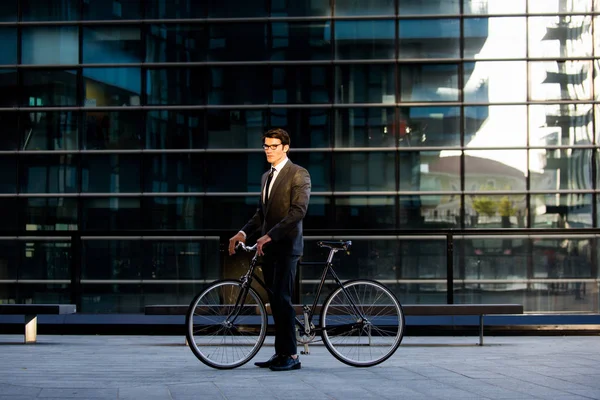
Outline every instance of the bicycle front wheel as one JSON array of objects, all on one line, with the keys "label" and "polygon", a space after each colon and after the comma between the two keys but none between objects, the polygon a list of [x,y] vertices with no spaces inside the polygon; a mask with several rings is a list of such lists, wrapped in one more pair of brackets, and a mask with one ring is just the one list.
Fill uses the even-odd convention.
[{"label": "bicycle front wheel", "polygon": [[255,290],[250,287],[244,288],[241,281],[235,280],[226,280],[216,282],[194,298],[189,307],[186,317],[186,335],[189,346],[198,359],[207,365],[219,369],[231,369],[241,366],[253,358],[260,349],[265,339],[267,328],[267,315],[264,303]]},{"label": "bicycle front wheel", "polygon": [[323,306],[320,323],[323,342],[332,355],[342,362],[355,367],[367,367],[377,365],[392,356],[400,344],[403,336],[404,324],[404,316],[401,305],[393,293],[379,282],[366,280],[347,281],[329,295]]}]

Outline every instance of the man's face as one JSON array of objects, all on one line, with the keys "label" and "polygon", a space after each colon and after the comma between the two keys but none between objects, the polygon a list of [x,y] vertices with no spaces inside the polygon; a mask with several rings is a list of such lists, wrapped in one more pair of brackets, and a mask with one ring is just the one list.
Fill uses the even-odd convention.
[{"label": "man's face", "polygon": [[[268,162],[272,165],[276,165],[284,159],[289,148],[289,145],[282,145],[280,139],[272,138],[265,138],[264,143],[266,157]],[[274,149],[270,148],[274,146],[276,147]]]}]

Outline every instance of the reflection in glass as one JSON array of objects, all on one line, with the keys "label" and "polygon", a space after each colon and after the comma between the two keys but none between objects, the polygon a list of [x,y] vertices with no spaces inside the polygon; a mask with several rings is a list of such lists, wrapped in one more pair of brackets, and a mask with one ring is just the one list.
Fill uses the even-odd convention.
[{"label": "reflection in glass", "polygon": [[205,94],[206,69],[201,67],[192,67],[188,68],[149,68],[147,71],[147,100],[149,105],[155,104],[176,105],[198,105],[206,103]]},{"label": "reflection in glass", "polygon": [[208,92],[208,104],[214,105],[231,104],[266,104],[268,96],[268,87],[265,82],[268,82],[266,66],[234,66],[230,67],[213,67],[208,71],[209,75]]},{"label": "reflection in glass", "polygon": [[329,21],[319,21],[317,22],[273,22],[271,25],[271,60],[322,60],[331,58],[331,26]]},{"label": "reflection in glass", "polygon": [[306,152],[302,152],[294,152],[290,155],[290,159],[295,163],[306,168],[309,171],[311,179],[311,191],[316,192],[331,191],[331,164],[332,154],[328,151],[314,151]]},{"label": "reflection in glass", "polygon": [[575,229],[582,228],[589,228],[593,227],[592,212],[592,194],[548,194],[544,195],[531,195],[532,228],[571,228]]},{"label": "reflection in glass", "polygon": [[395,152],[391,151],[382,152],[354,152],[334,153],[335,157],[335,191],[392,191],[396,190],[396,179]]},{"label": "reflection in glass", "polygon": [[574,16],[562,17],[555,16],[549,17],[530,17],[528,21],[529,56],[541,58],[560,57],[588,57],[592,55],[592,48],[593,46],[591,29],[592,21],[590,16]]},{"label": "reflection in glass", "polygon": [[429,14],[433,15],[438,14],[460,14],[460,0],[430,0],[426,1],[418,0],[401,0],[399,3],[399,15],[425,15]]},{"label": "reflection in glass", "polygon": [[71,278],[71,243],[67,241],[29,241],[25,242],[19,242],[22,258],[19,267],[19,279],[34,279],[63,280]]},{"label": "reflection in glass", "polygon": [[265,110],[251,109],[253,110],[209,110],[207,113],[207,139],[206,148],[256,148],[265,129],[266,121]]},{"label": "reflection in glass", "polygon": [[276,127],[280,127],[285,130],[291,135],[293,148],[315,148],[330,147],[331,111],[329,108],[318,109],[296,108],[272,108],[270,111],[270,126]]},{"label": "reflection in glass", "polygon": [[291,104],[314,104],[329,103],[330,99],[329,95],[330,89],[331,77],[329,69],[324,66],[311,66],[300,65],[296,66],[275,66],[272,70],[272,102],[278,104],[284,103]]},{"label": "reflection in glass", "polygon": [[0,136],[0,150],[17,150],[19,144],[18,113],[14,112],[0,112],[0,125],[2,128],[2,133]]},{"label": "reflection in glass", "polygon": [[331,13],[331,8],[329,2],[308,0],[271,0],[271,17],[284,17],[288,16],[291,17],[296,16],[300,17],[309,16],[329,16]]},{"label": "reflection in glass", "polygon": [[338,65],[336,68],[336,103],[376,103],[391,104],[395,103],[395,92],[394,65],[388,64],[374,64],[366,65],[363,64],[359,65]]},{"label": "reflection in glass", "polygon": [[[246,153],[229,153],[226,158],[220,153],[206,153],[205,187],[207,192],[255,192],[257,193],[261,191],[261,177],[269,168],[263,149],[259,151]],[[258,149],[262,143],[259,136],[256,139]],[[199,179],[197,173],[195,180]],[[302,165],[307,170],[308,166]],[[250,218],[251,214],[244,219]]]},{"label": "reflection in glass", "polygon": [[444,191],[459,192],[461,187],[461,169],[459,156],[450,156],[442,157],[440,151],[403,151],[399,153],[399,167],[400,191]]},{"label": "reflection in glass", "polygon": [[527,166],[526,164],[527,156],[526,150],[465,150],[464,169],[465,191],[524,191],[526,182]]},{"label": "reflection in glass", "polygon": [[538,149],[530,150],[530,174],[532,178],[532,190],[548,191],[553,190],[584,190],[593,188],[592,167],[592,149],[565,148],[561,149]]},{"label": "reflection in glass", "polygon": [[464,58],[521,58],[526,56],[526,43],[523,39],[526,35],[526,21],[524,17],[518,17],[500,18],[470,18],[464,20]]},{"label": "reflection in glass", "polygon": [[232,23],[224,23],[222,24],[213,24],[209,25],[208,34],[208,51],[207,53],[208,61],[258,61],[267,59],[266,52],[267,41],[266,32],[267,28],[265,23],[246,23],[242,24]]},{"label": "reflection in glass", "polygon": [[20,191],[24,193],[74,193],[78,191],[78,172],[76,160],[74,155],[28,155],[20,158]]},{"label": "reflection in glass", "polygon": [[[417,19],[413,20],[399,20],[399,60],[411,58],[456,58],[460,57],[459,47],[460,29],[460,24],[458,19]],[[467,23],[465,19],[465,28]]]},{"label": "reflection in glass", "polygon": [[[485,106],[480,106],[464,107],[464,113],[465,117],[464,122],[465,138],[464,142],[467,147],[505,147],[514,146],[525,147],[527,143],[527,106]],[[533,123],[529,126],[533,129]]]},{"label": "reflection in glass", "polygon": [[[21,96],[21,105],[32,107],[39,106],[77,106],[77,70],[60,70],[56,69],[48,70],[37,70],[27,69],[21,71],[22,85]],[[0,85],[2,81],[2,75],[0,71]]]},{"label": "reflection in glass", "polygon": [[367,1],[357,0],[335,0],[335,16],[356,16],[379,15],[395,15],[395,4],[394,0],[371,0]]},{"label": "reflection in glass", "polygon": [[394,108],[381,108],[342,108],[336,110],[336,116],[335,147],[383,147],[396,146],[398,132],[396,130]]},{"label": "reflection in glass", "polygon": [[31,231],[74,231],[79,229],[77,215],[78,203],[76,198],[54,198],[43,197],[39,198],[23,198],[24,212],[22,216],[20,229]]},{"label": "reflection in glass", "polygon": [[87,231],[125,231],[145,228],[144,222],[146,218],[142,219],[141,215],[140,199],[135,197],[126,197],[114,198],[102,197],[98,198],[90,197],[84,197],[82,200],[82,230]]},{"label": "reflection in glass", "polygon": [[588,12],[592,10],[592,0],[582,0],[566,2],[559,0],[528,0],[528,13],[544,13],[567,12]]},{"label": "reflection in glass", "polygon": [[[464,64],[464,101],[469,102],[524,102],[527,98],[527,85],[526,62],[522,61],[511,61],[489,62],[480,61]],[[510,79],[506,78],[510,75]]]},{"label": "reflection in glass", "polygon": [[[144,0],[120,0],[109,3],[105,0],[83,0],[83,20],[129,20],[142,18],[142,9]],[[180,7],[171,7],[175,9]]]},{"label": "reflection in glass", "polygon": [[[150,288],[142,289],[142,286],[136,281],[131,283],[115,284],[116,283],[104,284],[93,284],[84,282],[81,287],[81,306],[77,311],[92,314],[96,314],[100,313],[109,314],[115,313],[140,314],[144,313],[144,307],[148,302],[157,303],[149,298],[149,294],[157,290],[156,284],[152,284]],[[170,290],[171,286],[159,285],[163,301],[165,288]]]},{"label": "reflection in glass", "polygon": [[83,63],[134,63],[141,62],[143,48],[141,38],[141,31],[139,27],[123,25],[112,25],[108,26],[94,26],[84,27],[83,32]]},{"label": "reflection in glass", "polygon": [[99,193],[115,193],[140,192],[140,164],[139,155],[113,154],[86,154],[81,157],[82,192]]},{"label": "reflection in glass", "polygon": [[336,59],[393,59],[395,56],[395,29],[393,20],[379,20],[373,21],[361,20],[359,21],[336,21],[335,26],[335,39]]},{"label": "reflection in glass", "polygon": [[516,14],[525,13],[526,7],[526,1],[516,1],[494,0],[463,0],[464,14]]},{"label": "reflection in glass", "polygon": [[149,154],[144,157],[144,192],[199,192],[203,191],[202,171],[204,170],[203,154],[194,153],[184,154],[169,154]]},{"label": "reflection in glass", "polygon": [[392,196],[337,196],[334,198],[335,204],[335,223],[328,228],[335,229],[345,229],[364,230],[373,229],[379,232],[386,229],[396,229],[397,208],[395,204],[395,198]]},{"label": "reflection in glass", "polygon": [[16,161],[16,157],[12,155],[3,155],[0,159],[0,193],[16,193],[17,166]]},{"label": "reflection in glass", "polygon": [[204,147],[204,112],[199,110],[188,111],[164,110],[148,111],[146,126],[146,138],[145,145],[147,149],[195,149]]},{"label": "reflection in glass", "polygon": [[532,100],[587,100],[592,98],[592,73],[593,67],[590,61],[555,61],[551,62],[529,62],[531,93]]},{"label": "reflection in glass", "polygon": [[43,26],[41,27],[24,27],[22,34],[22,64],[77,64],[79,55],[78,38],[78,27],[74,26]]},{"label": "reflection in glass", "polygon": [[204,18],[206,17],[206,0],[188,0],[178,3],[177,6],[173,6],[171,2],[166,0],[146,0],[146,4],[144,10],[146,19],[181,19]]},{"label": "reflection in glass", "polygon": [[141,140],[143,125],[142,120],[143,116],[140,112],[130,111],[102,111],[98,112],[90,110],[84,113],[84,119],[83,149],[90,150],[99,150],[112,149],[116,150],[135,149],[141,148]]},{"label": "reflection in glass", "polygon": [[[0,27],[0,48],[2,48],[2,52],[0,52],[0,64],[17,64],[17,29],[14,27]],[[0,14],[2,11],[2,7],[0,4]],[[2,16],[0,16],[0,21],[2,21]]]},{"label": "reflection in glass", "polygon": [[[17,240],[4,239],[0,239],[0,280],[12,280],[17,279],[18,275],[19,261],[19,248]],[[3,290],[0,285],[0,302],[3,298]]]},{"label": "reflection in glass", "polygon": [[458,80],[458,65],[454,64],[409,64],[400,66],[401,92],[401,101],[413,102],[444,101],[458,101],[459,97]]},{"label": "reflection in glass", "polygon": [[78,150],[79,115],[75,112],[71,111],[62,111],[60,112],[34,112],[22,114],[20,123],[22,147],[23,150]]},{"label": "reflection in glass", "polygon": [[[154,197],[150,198],[144,198],[143,205],[143,214],[149,217],[149,225],[148,229],[157,230],[195,230],[203,228],[203,209],[204,197]],[[249,213],[246,219],[252,217]],[[217,212],[215,208],[210,212]],[[243,219],[238,223],[242,223]]]},{"label": "reflection in glass", "polygon": [[[24,21],[72,21],[80,19],[80,7],[79,9],[80,0],[20,0],[21,7],[22,19]],[[95,0],[98,1],[106,1],[104,0]]]},{"label": "reflection in glass", "polygon": [[142,242],[138,240],[121,240],[86,240],[82,241],[83,260],[82,271],[82,279],[141,279],[141,274]]},{"label": "reflection in glass", "polygon": [[[147,37],[146,58],[146,62],[201,62],[206,60],[207,54],[207,29],[205,24],[150,24],[146,36]],[[180,7],[168,7],[177,9]]]},{"label": "reflection in glass", "polygon": [[530,105],[529,110],[530,132],[530,144],[534,146],[571,145],[585,145],[593,143],[593,129],[592,125],[593,121],[592,107],[588,104],[550,104],[546,105]]},{"label": "reflection in glass", "polygon": [[210,0],[206,1],[208,9],[208,18],[242,18],[263,17],[267,17],[267,0],[228,0],[226,8],[220,0]]},{"label": "reflection in glass", "polygon": [[220,255],[219,248],[220,244],[218,239],[207,240],[191,239],[187,241],[173,240],[168,241],[148,240],[144,242],[142,279],[167,279],[171,280],[190,279],[203,279],[208,280],[220,278]]},{"label": "reflection in glass", "polygon": [[83,68],[84,82],[84,94],[85,98],[84,103],[85,107],[108,106],[140,106],[141,84],[141,68]]},{"label": "reflection in glass", "polygon": [[500,228],[525,228],[527,223],[526,216],[526,198],[525,194],[510,194],[500,195],[478,194],[465,195],[465,228],[489,229]]},{"label": "reflection in glass", "polygon": [[[255,214],[258,206],[259,198],[258,192],[256,195],[248,196],[208,196],[203,198],[204,216],[203,214],[202,221],[204,229],[235,230],[240,230],[240,222],[242,224]],[[249,235],[248,241],[252,243],[261,236],[259,231]]]},{"label": "reflection in glass", "polygon": [[397,145],[402,147],[423,146],[430,147],[433,146],[460,146],[460,108],[456,107],[400,107],[400,117],[398,129]]}]

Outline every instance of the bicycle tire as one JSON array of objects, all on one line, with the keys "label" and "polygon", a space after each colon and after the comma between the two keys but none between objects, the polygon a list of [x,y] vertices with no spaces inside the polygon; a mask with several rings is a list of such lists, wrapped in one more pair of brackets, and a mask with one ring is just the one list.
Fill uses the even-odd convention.
[{"label": "bicycle tire", "polygon": [[253,288],[249,288],[242,305],[238,307],[238,316],[232,320],[227,319],[229,315],[235,308],[236,300],[243,287],[240,280],[223,280],[215,282],[193,299],[186,314],[186,337],[190,348],[197,358],[205,364],[216,369],[231,369],[236,368],[246,363],[255,356],[264,342],[267,330],[267,312],[263,301]]},{"label": "bicycle tire", "polygon": [[[405,323],[404,314],[400,303],[392,292],[385,286],[377,281],[367,280],[353,280],[342,283],[344,290],[340,286],[328,296],[322,308],[320,322],[321,336],[326,347],[331,354],[340,361],[346,364],[357,367],[370,367],[381,363],[393,355],[402,341]],[[356,307],[366,318],[366,322],[362,320],[349,303],[348,295]]]}]

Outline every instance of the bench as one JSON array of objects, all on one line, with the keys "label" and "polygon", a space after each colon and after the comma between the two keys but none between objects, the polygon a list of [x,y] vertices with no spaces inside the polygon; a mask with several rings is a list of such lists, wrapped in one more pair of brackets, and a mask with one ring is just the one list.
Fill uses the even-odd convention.
[{"label": "bench", "polygon": [[[523,314],[525,308],[520,304],[408,304],[402,306],[403,310],[405,316],[479,316],[479,344],[481,347],[484,343],[484,317],[487,315],[500,315]],[[188,309],[189,305],[149,305],[145,307],[145,315],[185,315]],[[303,305],[294,305],[296,313],[300,315],[303,313]],[[320,313],[321,305],[318,305],[316,311],[317,316]],[[266,312],[270,312],[269,306]]]},{"label": "bench", "polygon": [[24,335],[24,343],[35,343],[37,340],[37,315],[57,315],[74,314],[76,311],[76,306],[69,304],[0,304],[0,315],[24,315],[25,332]]}]

